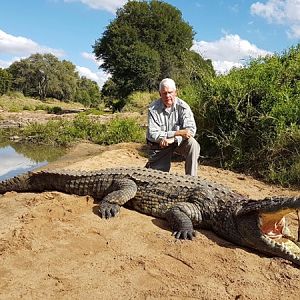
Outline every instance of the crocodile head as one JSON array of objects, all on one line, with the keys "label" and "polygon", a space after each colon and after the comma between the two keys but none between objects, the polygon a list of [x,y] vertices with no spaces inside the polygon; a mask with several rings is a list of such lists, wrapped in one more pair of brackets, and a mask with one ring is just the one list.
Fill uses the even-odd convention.
[{"label": "crocodile head", "polygon": [[[242,244],[248,247],[253,248],[259,251],[272,256],[277,256],[289,260],[298,265],[300,265],[300,248],[299,233],[297,238],[292,237],[292,229],[295,229],[295,224],[291,224],[289,225],[288,219],[294,219],[293,223],[296,223],[297,217],[299,223],[300,197],[275,197],[273,198],[266,198],[260,201],[252,201],[246,202],[240,208],[235,211],[235,221],[237,233]],[[298,212],[294,216],[291,214]]]}]

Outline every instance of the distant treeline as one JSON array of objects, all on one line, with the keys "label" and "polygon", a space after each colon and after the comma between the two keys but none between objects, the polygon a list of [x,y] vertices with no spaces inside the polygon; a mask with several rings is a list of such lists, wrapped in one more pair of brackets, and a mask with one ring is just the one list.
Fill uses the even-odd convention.
[{"label": "distant treeline", "polygon": [[100,101],[101,94],[97,83],[85,77],[80,77],[76,69],[75,65],[70,62],[65,60],[61,61],[58,58],[51,54],[40,54],[36,53],[25,59],[22,59],[13,63],[6,69],[0,69],[0,95],[4,94],[10,91],[15,91],[23,93],[26,96],[38,98],[41,100],[48,98],[55,98],[62,101],[67,102],[71,101],[75,102],[79,102],[87,106],[96,106]]}]

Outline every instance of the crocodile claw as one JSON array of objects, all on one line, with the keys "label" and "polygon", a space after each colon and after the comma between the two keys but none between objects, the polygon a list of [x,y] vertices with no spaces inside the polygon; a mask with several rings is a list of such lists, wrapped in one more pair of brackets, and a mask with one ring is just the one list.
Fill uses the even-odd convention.
[{"label": "crocodile claw", "polygon": [[102,202],[99,204],[99,208],[98,211],[101,218],[109,219],[110,218],[114,217],[118,214],[120,210],[120,206],[117,204],[110,203],[106,202]]},{"label": "crocodile claw", "polygon": [[194,230],[190,229],[188,230],[184,230],[174,231],[172,234],[176,239],[191,240],[195,237],[196,237],[196,232]]}]

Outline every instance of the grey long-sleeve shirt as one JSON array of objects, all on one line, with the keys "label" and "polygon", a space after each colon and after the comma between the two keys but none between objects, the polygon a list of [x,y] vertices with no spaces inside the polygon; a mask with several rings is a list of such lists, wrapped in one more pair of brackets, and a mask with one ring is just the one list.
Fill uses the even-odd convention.
[{"label": "grey long-sleeve shirt", "polygon": [[[196,130],[196,125],[193,114],[188,104],[179,98],[176,98],[174,105],[172,107],[168,108],[165,107],[161,99],[156,100],[149,105],[148,114],[148,120],[147,139],[151,142],[158,142],[164,138],[170,138],[174,137],[177,130],[184,129],[189,129],[194,137]],[[175,137],[179,145],[183,137],[177,136]]]}]

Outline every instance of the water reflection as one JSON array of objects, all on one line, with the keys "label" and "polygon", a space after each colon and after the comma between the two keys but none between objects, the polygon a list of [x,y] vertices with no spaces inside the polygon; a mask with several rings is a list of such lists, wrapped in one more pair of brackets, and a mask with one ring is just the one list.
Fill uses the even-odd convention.
[{"label": "water reflection", "polygon": [[52,161],[63,155],[66,149],[56,147],[42,146],[24,144],[18,143],[11,144],[7,143],[0,143],[0,180],[4,180],[39,167],[43,166]]}]

